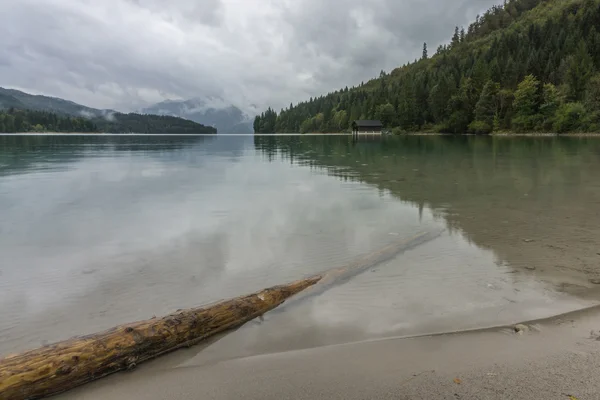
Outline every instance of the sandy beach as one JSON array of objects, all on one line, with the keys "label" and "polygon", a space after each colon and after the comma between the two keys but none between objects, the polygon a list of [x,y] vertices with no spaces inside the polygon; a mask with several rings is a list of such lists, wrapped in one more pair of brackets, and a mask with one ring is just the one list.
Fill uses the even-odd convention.
[{"label": "sandy beach", "polygon": [[152,362],[130,373],[118,374],[57,397],[61,399],[127,399],[136,398],[154,400],[179,399],[459,399],[597,399],[600,379],[597,373],[600,363],[600,308],[594,308],[528,323],[526,332],[516,333],[511,326],[460,333],[408,338],[392,338],[225,360],[207,365],[201,363],[198,349],[187,350],[169,356],[159,362]]}]

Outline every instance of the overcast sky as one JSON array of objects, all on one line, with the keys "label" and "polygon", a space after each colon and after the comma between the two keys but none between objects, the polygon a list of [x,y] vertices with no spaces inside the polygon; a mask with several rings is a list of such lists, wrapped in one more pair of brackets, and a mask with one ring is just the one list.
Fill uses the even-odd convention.
[{"label": "overcast sky", "polygon": [[129,111],[167,98],[220,97],[252,113],[254,104],[260,111],[270,105],[277,108],[348,85],[352,86],[420,56],[422,43],[428,42],[431,54],[439,44],[449,40],[455,25],[467,25],[475,16],[501,0],[0,0],[0,86],[65,98],[93,107]]}]

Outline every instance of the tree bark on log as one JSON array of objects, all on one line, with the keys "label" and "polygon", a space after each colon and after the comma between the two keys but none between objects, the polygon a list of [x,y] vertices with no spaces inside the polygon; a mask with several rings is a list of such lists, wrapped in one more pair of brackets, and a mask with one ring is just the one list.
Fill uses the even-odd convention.
[{"label": "tree bark on log", "polygon": [[37,349],[0,359],[0,399],[6,400],[35,399],[60,393],[118,371],[132,368],[142,362],[182,347],[188,347],[211,336],[229,329],[236,328],[278,306],[291,296],[317,283],[321,278],[320,275],[288,284],[270,288],[245,296],[239,297],[207,306],[184,310],[159,318],[155,318],[115,327],[104,332],[73,338]]}]

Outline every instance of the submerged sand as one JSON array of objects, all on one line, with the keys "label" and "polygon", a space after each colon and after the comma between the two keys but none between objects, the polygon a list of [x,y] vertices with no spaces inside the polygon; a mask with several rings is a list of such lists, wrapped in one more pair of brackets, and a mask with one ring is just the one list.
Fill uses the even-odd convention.
[{"label": "submerged sand", "polygon": [[[118,374],[62,395],[58,399],[146,399],[150,400],[185,399],[454,399],[600,399],[600,311],[598,286],[590,282],[590,273],[595,270],[593,243],[583,239],[583,230],[577,235],[574,226],[565,224],[562,234],[557,231],[547,233],[544,239],[527,232],[524,220],[517,238],[510,237],[495,249],[512,261],[512,266],[499,264],[492,269],[480,269],[490,261],[475,249],[455,252],[458,237],[445,234],[423,245],[414,248],[316,296],[309,296],[297,302],[290,302],[266,315],[264,321],[252,321],[238,330],[191,349],[177,352],[139,367],[136,371]],[[514,325],[526,320],[527,332],[515,333]],[[549,243],[565,248],[547,251]],[[566,269],[556,267],[560,262],[573,267]],[[427,257],[432,250],[439,253],[437,257]],[[443,266],[438,261],[442,254],[445,260]]]},{"label": "submerged sand", "polygon": [[206,365],[189,362],[189,357],[199,350],[191,350],[169,356],[162,362],[153,362],[133,372],[113,376],[57,397],[61,399],[129,399],[136,398],[152,400],[183,399],[470,399],[570,399],[597,399],[600,394],[600,376],[597,372],[600,367],[600,310],[598,307],[527,324],[528,331],[520,335],[510,327],[422,337],[384,339],[233,359]]}]

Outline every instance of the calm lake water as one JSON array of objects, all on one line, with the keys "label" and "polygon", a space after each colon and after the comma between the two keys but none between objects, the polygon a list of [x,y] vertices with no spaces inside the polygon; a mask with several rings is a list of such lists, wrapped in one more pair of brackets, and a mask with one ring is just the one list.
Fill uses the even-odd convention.
[{"label": "calm lake water", "polygon": [[390,244],[398,245],[398,254],[320,294],[269,313],[263,323],[253,322],[206,349],[203,360],[378,338],[477,328],[549,316],[598,303],[592,280],[600,275],[600,138],[528,138],[406,137],[354,142],[350,136],[146,136],[4,135],[0,139],[0,355],[150,317],[243,294],[349,264]]}]

